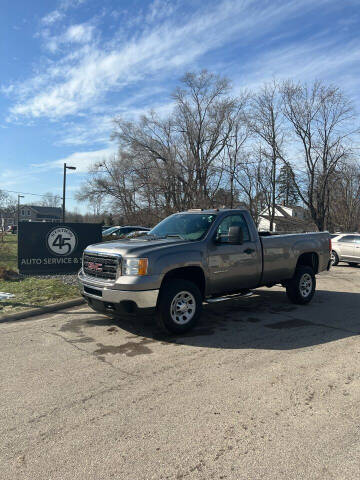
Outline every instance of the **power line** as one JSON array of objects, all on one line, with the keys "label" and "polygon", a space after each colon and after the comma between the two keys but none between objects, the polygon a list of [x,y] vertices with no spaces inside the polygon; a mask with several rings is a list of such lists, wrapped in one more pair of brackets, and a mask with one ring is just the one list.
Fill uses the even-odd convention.
[{"label": "power line", "polygon": [[46,196],[49,194],[39,194],[27,192],[15,191],[4,189],[0,189],[2,191],[10,193],[21,194],[27,195],[40,196]]},{"label": "power line", "polygon": [[[27,192],[15,191],[0,188],[0,192],[1,191],[9,193],[19,194],[28,195],[44,197],[48,196],[48,192],[47,194],[39,194]],[[69,198],[71,198],[73,200],[77,200],[76,197],[70,195],[66,197]],[[62,197],[58,195],[55,195],[60,199],[62,199]],[[55,196],[54,193],[53,195]]]}]

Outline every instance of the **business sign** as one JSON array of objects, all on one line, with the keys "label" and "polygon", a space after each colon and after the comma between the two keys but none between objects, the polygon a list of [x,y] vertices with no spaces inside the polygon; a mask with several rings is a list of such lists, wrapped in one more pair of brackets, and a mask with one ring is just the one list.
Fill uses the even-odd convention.
[{"label": "business sign", "polygon": [[83,251],[88,245],[101,242],[102,238],[101,224],[77,223],[59,223],[37,222],[20,222],[19,226],[18,243],[18,264],[19,272],[25,274],[58,274],[75,273],[80,269],[81,265]]}]

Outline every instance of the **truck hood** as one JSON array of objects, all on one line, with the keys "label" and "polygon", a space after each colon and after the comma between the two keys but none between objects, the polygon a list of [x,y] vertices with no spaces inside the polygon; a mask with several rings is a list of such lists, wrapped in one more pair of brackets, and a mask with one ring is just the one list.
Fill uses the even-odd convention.
[{"label": "truck hood", "polygon": [[119,254],[123,256],[133,256],[135,257],[145,255],[148,251],[152,251],[167,248],[174,246],[194,244],[198,242],[187,241],[177,238],[169,238],[146,240],[139,238],[137,239],[120,240],[116,241],[106,242],[90,245],[85,250],[86,253],[115,254]]}]

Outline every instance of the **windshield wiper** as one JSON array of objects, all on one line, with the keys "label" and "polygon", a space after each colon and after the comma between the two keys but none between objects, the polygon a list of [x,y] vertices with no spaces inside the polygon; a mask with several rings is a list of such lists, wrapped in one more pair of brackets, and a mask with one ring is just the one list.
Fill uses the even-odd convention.
[{"label": "windshield wiper", "polygon": [[142,237],[139,238],[156,239],[174,238],[179,238],[183,240],[187,240],[184,237],[179,234],[171,234],[161,235],[151,234],[147,234]]},{"label": "windshield wiper", "polygon": [[183,239],[181,240],[186,240],[182,235],[178,234],[168,234],[163,237],[165,238],[173,237],[178,238],[176,237]]}]

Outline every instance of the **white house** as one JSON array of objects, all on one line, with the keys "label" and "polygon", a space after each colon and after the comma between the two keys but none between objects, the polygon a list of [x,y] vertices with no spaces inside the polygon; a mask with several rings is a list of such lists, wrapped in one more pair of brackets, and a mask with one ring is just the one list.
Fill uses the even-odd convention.
[{"label": "white house", "polygon": [[[307,218],[306,211],[303,207],[297,206],[292,206],[276,205],[275,210],[273,231],[278,232],[307,232],[316,230],[316,228],[312,221]],[[270,231],[270,219],[271,217],[269,209],[266,208],[260,213],[258,231]]]},{"label": "white house", "polygon": [[51,207],[31,205],[20,205],[19,218],[20,221],[43,222],[57,222],[61,221],[62,208],[56,207]]}]

